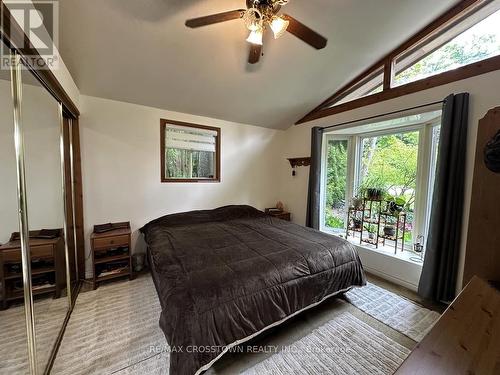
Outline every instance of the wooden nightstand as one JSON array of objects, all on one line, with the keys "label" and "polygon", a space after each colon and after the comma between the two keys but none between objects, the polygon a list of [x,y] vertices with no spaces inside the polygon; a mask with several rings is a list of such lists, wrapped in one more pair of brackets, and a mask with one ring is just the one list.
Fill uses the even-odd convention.
[{"label": "wooden nightstand", "polygon": [[91,242],[93,269],[93,287],[95,290],[100,282],[125,276],[129,276],[130,281],[134,278],[132,266],[131,247],[131,237],[130,222],[116,223],[119,228],[100,233],[92,233],[90,238]]},{"label": "wooden nightstand", "polygon": [[270,211],[270,209],[265,209],[265,213],[269,215],[283,220],[290,221],[291,221],[291,213],[290,213],[286,211]]}]

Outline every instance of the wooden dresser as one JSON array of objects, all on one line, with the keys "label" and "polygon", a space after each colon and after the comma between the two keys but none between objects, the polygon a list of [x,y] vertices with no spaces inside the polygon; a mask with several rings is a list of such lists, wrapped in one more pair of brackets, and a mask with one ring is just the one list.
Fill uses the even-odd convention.
[{"label": "wooden dresser", "polygon": [[481,279],[474,277],[462,292],[448,308],[440,318],[433,328],[416,347],[395,374],[434,375],[490,375],[500,375],[500,292]]},{"label": "wooden dresser", "polygon": [[[53,293],[55,298],[60,298],[62,290],[66,288],[66,283],[64,253],[64,243],[63,238],[59,237],[54,239],[30,239],[29,243],[31,254],[31,267],[33,291],[33,296],[44,294]],[[0,246],[0,256],[1,308],[6,310],[9,301],[24,299],[22,279],[21,254],[21,245],[19,240],[12,241]]]}]

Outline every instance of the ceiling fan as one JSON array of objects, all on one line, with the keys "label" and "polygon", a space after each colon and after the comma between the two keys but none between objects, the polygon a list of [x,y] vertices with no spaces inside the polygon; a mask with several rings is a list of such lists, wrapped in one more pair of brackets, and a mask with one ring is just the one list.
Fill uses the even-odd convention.
[{"label": "ceiling fan", "polygon": [[275,39],[279,38],[287,31],[311,46],[319,50],[325,48],[327,44],[327,39],[322,36],[289,15],[283,14],[278,15],[282,6],[287,5],[290,0],[246,0],[247,9],[240,9],[192,19],[186,21],[186,27],[195,28],[228,21],[236,19],[243,19],[250,34],[247,40],[251,45],[250,54],[248,62],[253,65],[258,62],[262,54],[263,46],[263,36],[268,27],[273,31]]}]

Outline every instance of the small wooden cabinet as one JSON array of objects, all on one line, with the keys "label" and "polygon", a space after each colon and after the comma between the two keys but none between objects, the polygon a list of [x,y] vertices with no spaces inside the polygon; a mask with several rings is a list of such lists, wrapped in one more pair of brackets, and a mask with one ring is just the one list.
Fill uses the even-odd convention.
[{"label": "small wooden cabinet", "polygon": [[[61,236],[53,239],[46,239],[30,238],[29,243],[31,255],[31,264],[32,286],[34,296],[53,293],[55,298],[60,298],[62,290],[66,289],[65,261],[64,260],[64,241]],[[7,309],[9,301],[19,300],[24,298],[24,293],[22,269],[21,262],[21,245],[19,240],[13,240],[1,246],[0,247],[0,273],[1,309]]]},{"label": "small wooden cabinet", "polygon": [[119,228],[100,233],[93,232],[90,239],[91,243],[93,271],[93,288],[96,289],[99,282],[126,276],[133,280],[133,274],[131,252],[131,236],[130,223],[116,223]]}]

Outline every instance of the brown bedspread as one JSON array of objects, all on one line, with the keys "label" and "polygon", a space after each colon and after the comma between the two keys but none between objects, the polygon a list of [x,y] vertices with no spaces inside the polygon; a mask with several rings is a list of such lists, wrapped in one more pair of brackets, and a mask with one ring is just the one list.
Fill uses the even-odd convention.
[{"label": "brown bedspread", "polygon": [[231,345],[240,342],[274,324],[330,296],[365,284],[365,277],[361,263],[354,247],[346,241],[320,232],[271,217],[249,206],[229,206],[213,210],[188,212],[166,216],[151,222],[141,229],[147,242],[153,276],[162,308],[160,325],[171,348],[170,375],[192,375],[206,369]]}]

